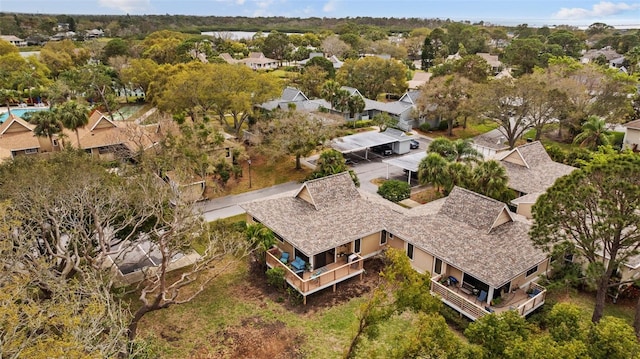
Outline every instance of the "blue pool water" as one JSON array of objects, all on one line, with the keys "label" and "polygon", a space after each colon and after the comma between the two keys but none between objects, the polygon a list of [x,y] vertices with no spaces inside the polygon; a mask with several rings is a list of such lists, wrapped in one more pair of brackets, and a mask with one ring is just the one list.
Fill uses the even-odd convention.
[{"label": "blue pool water", "polygon": [[[14,115],[22,118],[25,113],[30,112],[37,111],[48,110],[48,108],[30,108],[26,109],[22,108],[23,109],[12,109],[11,112]],[[8,112],[5,112],[0,114],[0,123],[3,123],[8,117]]]}]

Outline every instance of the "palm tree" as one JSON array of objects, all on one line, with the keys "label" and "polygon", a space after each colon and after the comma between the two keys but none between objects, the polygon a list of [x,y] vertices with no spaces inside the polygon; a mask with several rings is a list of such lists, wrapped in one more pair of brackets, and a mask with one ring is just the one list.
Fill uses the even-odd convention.
[{"label": "palm tree", "polygon": [[573,143],[580,144],[580,146],[586,147],[594,149],[602,145],[610,145],[612,138],[611,130],[610,132],[607,128],[604,119],[594,116],[589,116],[587,120],[582,125],[582,132],[575,137]]},{"label": "palm tree", "polygon": [[53,150],[54,147],[53,136],[58,134],[62,132],[63,126],[59,119],[54,111],[35,111],[28,119],[30,123],[35,124],[34,132],[36,136],[43,137],[47,137],[51,144]]},{"label": "palm tree", "polygon": [[482,155],[475,149],[469,139],[459,139],[452,141],[444,137],[439,137],[432,141],[428,148],[428,152],[433,153],[437,153],[450,162],[463,162],[467,163],[472,162],[478,162],[482,159]]},{"label": "palm tree", "polygon": [[87,125],[89,120],[88,112],[87,108],[79,104],[75,101],[68,101],[57,107],[55,111],[58,115],[60,120],[65,128],[75,131],[77,139],[77,144],[78,148],[81,148],[79,133],[78,129],[83,127]]},{"label": "palm tree", "polygon": [[253,251],[254,262],[262,265],[266,265],[266,253],[275,243],[275,237],[272,231],[268,228],[260,223],[255,223],[247,226],[245,233],[246,238],[250,245]]},{"label": "palm tree", "polygon": [[472,179],[472,189],[476,192],[501,201],[509,201],[511,193],[507,186],[508,182],[508,177],[505,168],[496,161],[492,160],[490,161],[480,162],[473,170]]},{"label": "palm tree", "polygon": [[340,85],[338,82],[331,80],[327,80],[323,85],[321,91],[321,96],[333,106],[336,97],[338,92],[340,89]]},{"label": "palm tree", "polygon": [[468,164],[461,162],[452,162],[447,164],[445,171],[447,178],[447,180],[444,186],[445,188],[445,192],[448,193],[456,186],[466,188],[470,187],[472,175],[471,168]]},{"label": "palm tree", "polygon": [[439,192],[441,187],[446,185],[448,181],[446,172],[446,168],[448,163],[442,156],[436,153],[430,153],[420,161],[418,168],[418,173],[419,183],[423,185],[430,183],[436,187]]}]

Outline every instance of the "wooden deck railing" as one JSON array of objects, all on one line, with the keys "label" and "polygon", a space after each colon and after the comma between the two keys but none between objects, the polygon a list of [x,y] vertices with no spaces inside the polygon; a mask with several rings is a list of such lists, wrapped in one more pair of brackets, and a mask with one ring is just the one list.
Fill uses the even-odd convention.
[{"label": "wooden deck railing", "polygon": [[454,306],[472,319],[475,320],[480,318],[485,315],[490,314],[484,308],[470,301],[466,298],[445,286],[439,282],[441,275],[431,278],[431,292],[437,294],[445,301]]},{"label": "wooden deck railing", "polygon": [[311,271],[311,275],[308,279],[303,279],[299,276],[290,268],[281,262],[279,258],[272,254],[273,250],[266,252],[266,262],[268,266],[272,268],[277,267],[285,268],[285,280],[302,294],[305,295],[317,290],[324,288],[341,281],[349,278],[363,271],[363,258],[358,256],[358,259],[352,262],[344,264],[326,271],[316,276],[312,275],[316,271]]},{"label": "wooden deck railing", "polygon": [[517,311],[521,316],[525,316],[538,307],[544,303],[546,296],[546,292],[547,292],[546,288],[533,282],[528,286],[532,290],[538,289],[539,293],[532,298],[517,307]]},{"label": "wooden deck railing", "polygon": [[[466,297],[459,294],[453,290],[439,282],[442,276],[441,274],[431,279],[431,292],[437,294],[445,301],[454,306],[464,314],[474,320],[476,320],[485,315],[490,314],[487,310],[471,301]],[[539,293],[525,302],[514,308],[521,316],[525,316],[544,303],[547,291],[544,287],[532,282],[528,287],[532,290],[538,289]]]}]

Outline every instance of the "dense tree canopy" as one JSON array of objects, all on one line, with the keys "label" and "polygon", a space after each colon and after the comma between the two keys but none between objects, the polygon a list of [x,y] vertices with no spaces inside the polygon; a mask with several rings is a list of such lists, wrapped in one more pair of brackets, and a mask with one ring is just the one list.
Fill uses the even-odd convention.
[{"label": "dense tree canopy", "polygon": [[640,246],[640,158],[632,154],[613,154],[604,156],[588,166],[559,179],[537,201],[533,208],[534,225],[531,229],[530,235],[536,245],[548,249],[560,244],[574,245],[576,249],[588,262],[597,284],[596,303],[592,319],[595,323],[602,318],[607,291],[612,274],[626,259],[638,253]]},{"label": "dense tree canopy", "polygon": [[371,56],[358,60],[347,60],[338,71],[336,75],[337,80],[342,84],[356,88],[366,97],[372,99],[376,99],[380,93],[403,94],[407,88],[407,71],[406,66],[394,60],[385,60],[375,56]]}]

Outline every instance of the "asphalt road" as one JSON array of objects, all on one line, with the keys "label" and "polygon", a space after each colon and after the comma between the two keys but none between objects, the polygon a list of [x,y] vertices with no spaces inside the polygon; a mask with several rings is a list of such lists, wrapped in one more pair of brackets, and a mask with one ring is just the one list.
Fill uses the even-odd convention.
[{"label": "asphalt road", "polygon": [[[300,188],[301,184],[297,182],[290,182],[282,184],[236,195],[231,195],[201,202],[197,204],[196,210],[200,212],[206,221],[212,221],[237,215],[244,213],[244,210],[238,205],[240,204],[279,195],[286,192],[292,192]],[[364,160],[364,153],[350,155],[356,163],[351,166],[358,176],[361,184],[361,189],[371,193],[377,193],[377,186],[370,182],[374,179],[379,178],[396,179],[406,181],[407,176],[402,169],[382,163],[382,160],[402,155],[395,155],[383,157],[370,152],[368,155],[368,160]],[[416,139],[421,143],[419,148],[411,151],[411,153],[425,151],[432,140],[426,137],[416,136]],[[416,181],[412,180],[412,185],[417,185]]]}]

